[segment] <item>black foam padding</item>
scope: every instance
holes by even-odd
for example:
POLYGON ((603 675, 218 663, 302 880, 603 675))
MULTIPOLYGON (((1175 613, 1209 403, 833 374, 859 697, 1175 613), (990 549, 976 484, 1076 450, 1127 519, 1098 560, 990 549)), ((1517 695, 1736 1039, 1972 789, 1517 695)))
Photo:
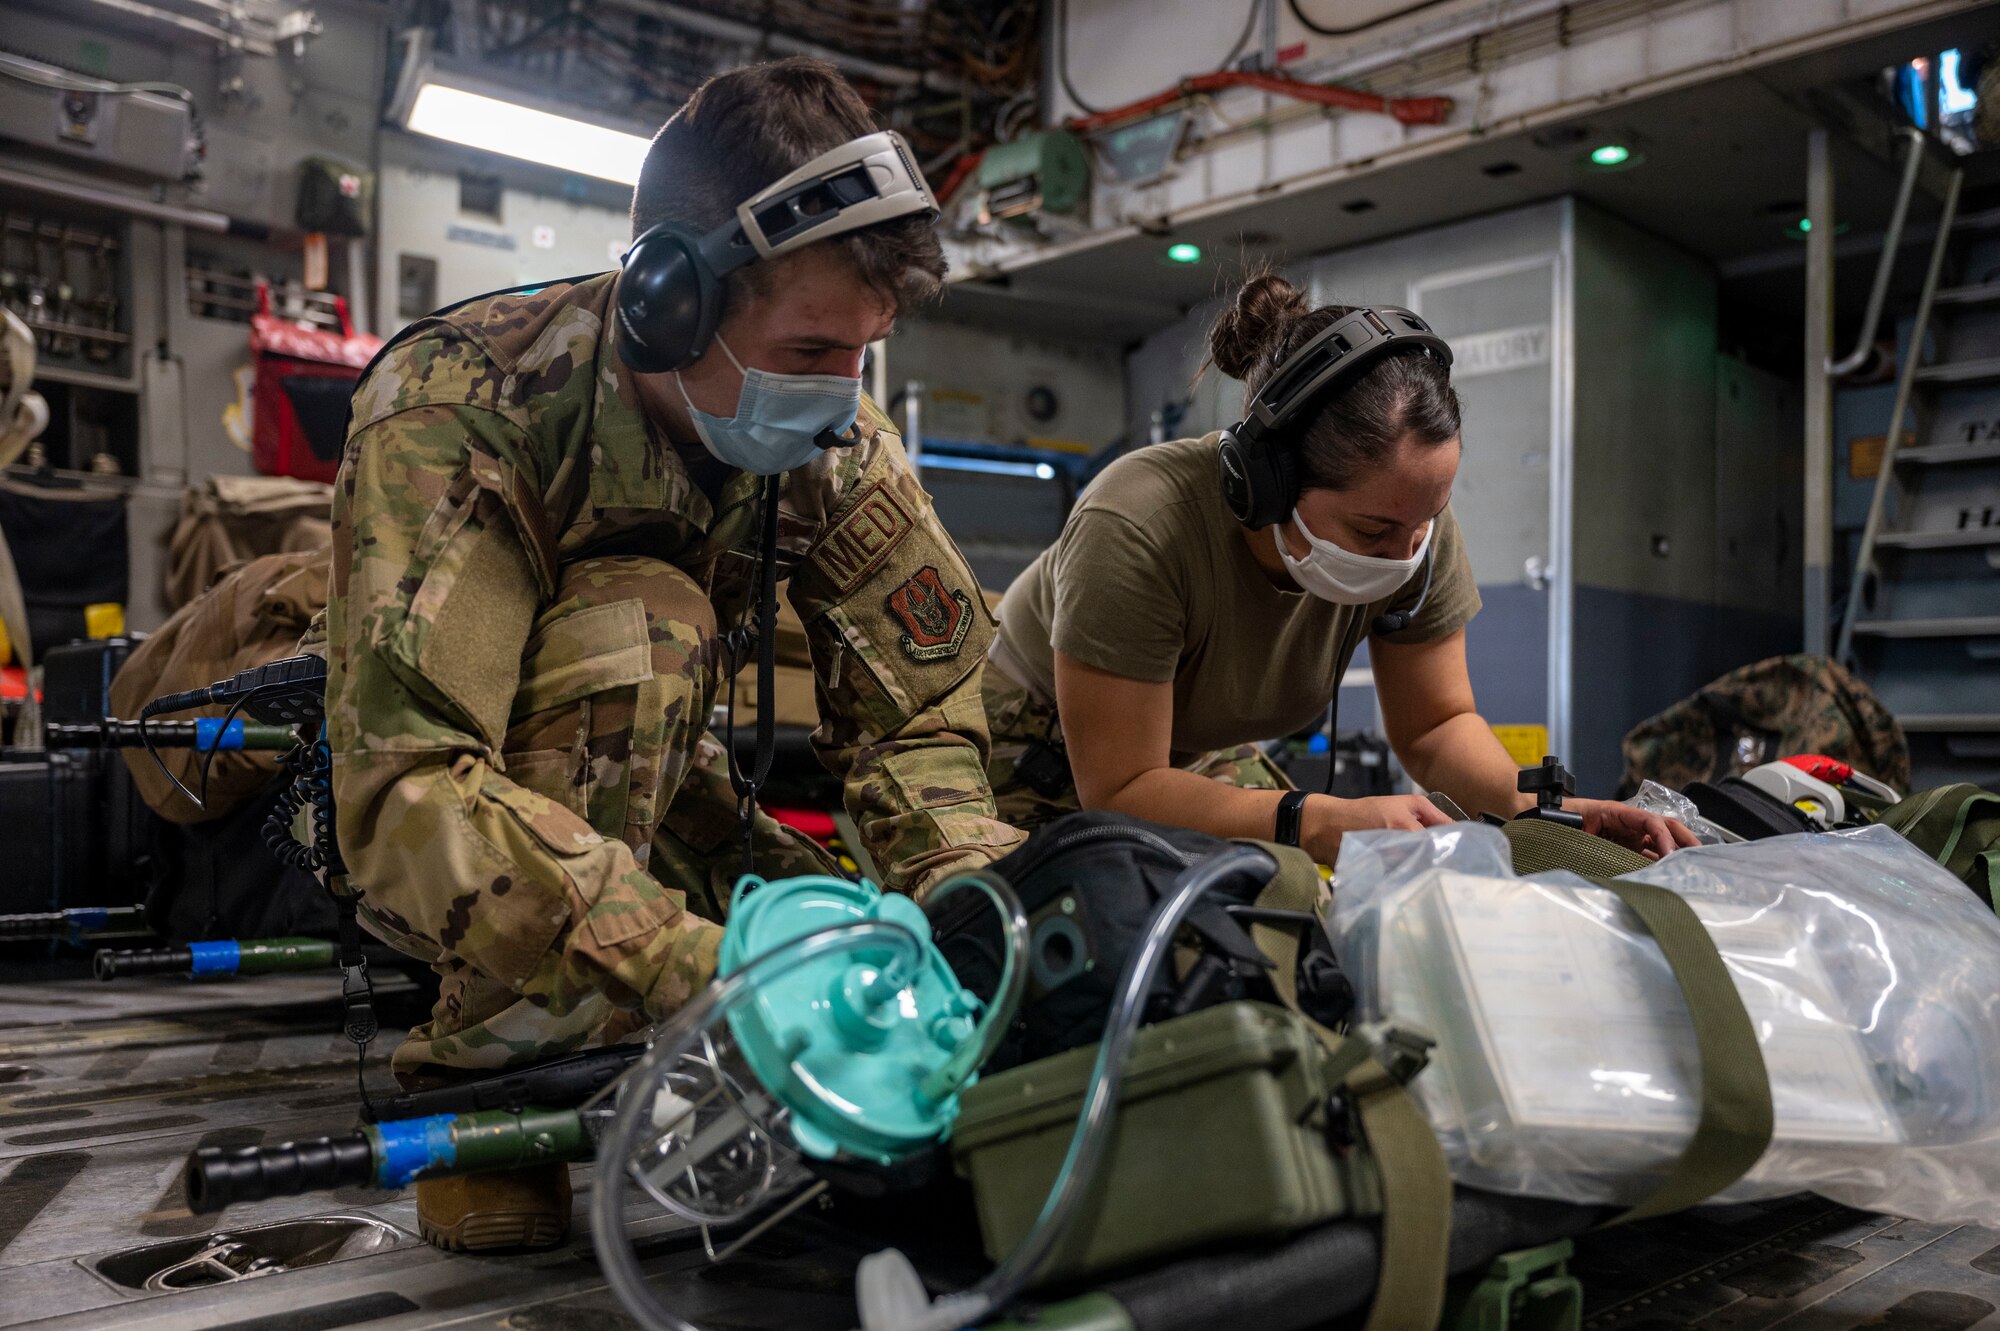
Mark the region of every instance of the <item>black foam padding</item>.
POLYGON ((198 1148, 189 1158, 184 1178, 189 1209, 198 1214, 214 1213, 232 1204, 371 1183, 374 1173, 373 1151, 365 1134, 356 1133, 341 1137, 327 1137, 266 1148, 198 1148))
MULTIPOLYGON (((1365 1311, 1374 1291, 1379 1260, 1379 1221, 1349 1218, 1308 1230, 1276 1246, 1190 1257, 1154 1271, 1108 1282, 1103 1288, 1125 1308, 1137 1331, 1201 1331, 1220 1326, 1258 1327, 1260 1331, 1290 1331, 1319 1326, 1345 1314, 1365 1311)), ((1609 1209, 1459 1189, 1454 1197, 1448 1271, 1454 1276, 1483 1268, 1501 1254, 1580 1233, 1615 1212, 1609 1209)))
POLYGON ((107 981, 119 978, 161 974, 187 974, 192 970, 193 958, 192 950, 184 945, 158 948, 126 949, 100 948, 93 956, 93 972, 99 980, 107 981))

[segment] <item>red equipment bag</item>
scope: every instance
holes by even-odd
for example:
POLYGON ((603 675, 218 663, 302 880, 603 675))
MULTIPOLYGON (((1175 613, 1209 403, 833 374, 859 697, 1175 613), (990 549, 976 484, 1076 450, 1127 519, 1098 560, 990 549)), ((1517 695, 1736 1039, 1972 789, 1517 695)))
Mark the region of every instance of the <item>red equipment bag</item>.
POLYGON ((255 370, 253 405, 253 460, 263 474, 332 482, 339 466, 349 399, 361 373, 384 341, 354 329, 344 298, 335 298, 334 307, 341 331, 314 327, 271 314, 268 284, 260 283, 249 335, 255 370))

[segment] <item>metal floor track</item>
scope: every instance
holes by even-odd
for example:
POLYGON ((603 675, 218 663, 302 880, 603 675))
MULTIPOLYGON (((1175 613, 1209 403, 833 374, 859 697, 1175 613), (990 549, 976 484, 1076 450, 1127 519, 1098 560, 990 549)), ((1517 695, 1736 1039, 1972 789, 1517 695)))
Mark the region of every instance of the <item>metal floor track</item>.
MULTIPOLYGON (((630 1327, 600 1277, 587 1238, 589 1167, 573 1169, 578 1199, 572 1243, 551 1253, 479 1257, 444 1255, 417 1240, 412 1195, 358 1190, 235 1206, 217 1217, 188 1214, 178 1175, 189 1150, 200 1144, 256 1144, 346 1131, 354 1122, 356 1067, 353 1049, 337 1033, 337 978, 299 975, 205 984, 164 979, 98 984, 75 962, 62 967, 7 962, 0 972, 0 1326, 178 1331, 319 1331, 448 1327, 476 1331, 560 1331, 630 1327), (388 1227, 383 1243, 362 1256, 226 1284, 159 1294, 124 1287, 97 1268, 106 1256, 309 1215, 360 1218, 388 1227)), ((1580 1240, 1572 1269, 1584 1282, 1586 1331, 1862 1331, 2000 1331, 2000 1232, 1873 1218, 1808 1197, 1718 1209, 1595 1233, 1580 1240)), ((843 1331, 854 1324, 853 1266, 872 1243, 842 1243, 822 1221, 779 1227, 725 1267, 708 1265, 698 1232, 649 1211, 632 1213, 645 1269, 677 1308, 714 1331, 843 1331)), ((422 1015, 396 1010, 398 978, 383 984, 385 1038, 370 1053, 370 1088, 389 1089, 386 1063, 395 1023, 422 1015)))
MULTIPOLYGON (((355 1049, 338 1034, 338 977, 274 976, 225 984, 160 978, 103 985, 84 976, 82 964, 39 968, 8 961, 0 971, 0 1326, 163 1331, 315 1331, 436 1327, 528 1331, 630 1326, 605 1287, 587 1243, 590 1169, 576 1166, 575 1238, 564 1248, 540 1254, 471 1257, 438 1252, 417 1239, 413 1196, 360 1189, 234 1206, 218 1216, 191 1216, 181 1194, 180 1167, 196 1145, 251 1145, 344 1132, 356 1123, 355 1049), (362 1217, 390 1228, 385 1247, 340 1261, 196 1289, 160 1293, 124 1288, 96 1268, 103 1258, 142 1247, 306 1216, 362 1217)), ((648 1211, 634 1228, 649 1276, 672 1285, 673 1303, 716 1328, 844 1331, 853 1324, 852 1274, 859 1253, 773 1234, 728 1267, 710 1268, 697 1231, 648 1211)), ((369 1053, 370 1090, 387 1093, 395 1024, 422 1016, 396 1010, 396 978, 379 983, 385 1034, 369 1053)))

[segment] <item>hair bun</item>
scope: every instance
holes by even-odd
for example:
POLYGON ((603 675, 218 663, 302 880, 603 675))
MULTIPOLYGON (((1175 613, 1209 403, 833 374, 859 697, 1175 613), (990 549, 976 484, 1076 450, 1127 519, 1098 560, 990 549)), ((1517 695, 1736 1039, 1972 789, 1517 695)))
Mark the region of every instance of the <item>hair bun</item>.
POLYGON ((1278 273, 1267 271, 1250 277, 1239 291, 1233 304, 1220 315, 1210 335, 1210 354, 1217 367, 1233 379, 1245 380, 1259 364, 1277 359, 1293 324, 1311 313, 1306 295, 1278 273))

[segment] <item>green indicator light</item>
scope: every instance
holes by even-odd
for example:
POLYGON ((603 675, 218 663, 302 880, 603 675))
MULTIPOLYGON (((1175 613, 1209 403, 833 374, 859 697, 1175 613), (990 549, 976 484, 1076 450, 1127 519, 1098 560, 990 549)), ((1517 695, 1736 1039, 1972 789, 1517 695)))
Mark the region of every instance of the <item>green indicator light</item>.
POLYGON ((1182 264, 1192 264, 1200 261, 1203 252, 1196 244, 1180 242, 1169 246, 1166 251, 1166 257, 1172 262, 1182 264))
POLYGON ((1627 162, 1632 155, 1630 149, 1620 144, 1607 144, 1595 148, 1590 154, 1590 161, 1595 165, 1606 167, 1618 166, 1627 162))
POLYGON ((1808 217, 1802 217, 1797 224, 1797 229, 1801 232, 1810 232, 1812 228, 1812 220, 1808 217))

